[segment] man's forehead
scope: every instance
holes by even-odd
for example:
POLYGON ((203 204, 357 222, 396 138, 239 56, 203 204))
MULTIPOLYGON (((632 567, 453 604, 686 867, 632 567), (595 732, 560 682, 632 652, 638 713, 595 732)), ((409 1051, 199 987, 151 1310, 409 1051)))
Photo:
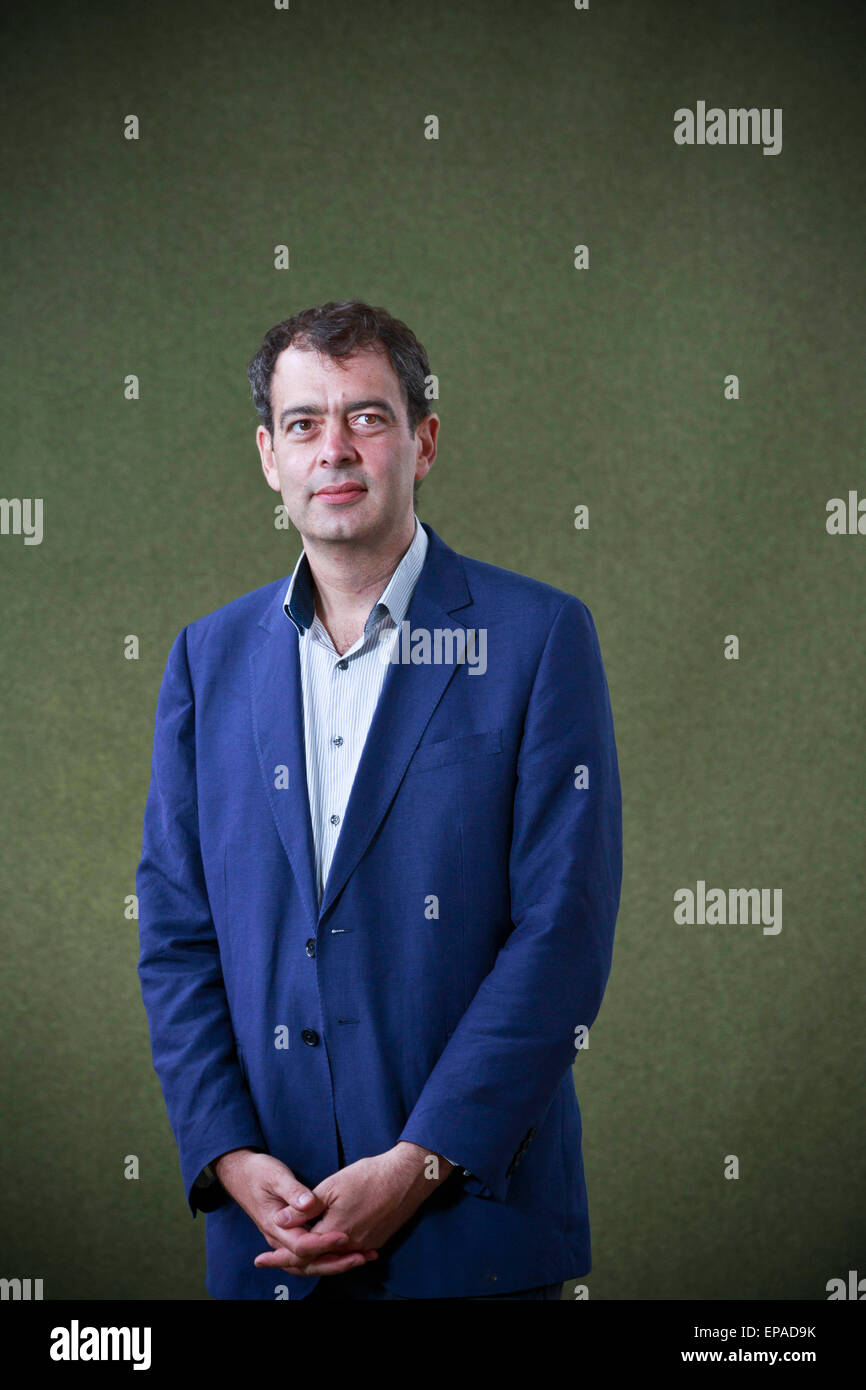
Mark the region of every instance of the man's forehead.
POLYGON ((316 350, 299 348, 292 346, 281 353, 275 365, 273 381, 281 395, 302 385, 309 387, 319 385, 328 392, 345 393, 363 382, 368 387, 375 386, 379 394, 389 394, 400 400, 399 383, 387 355, 381 350, 366 348, 348 357, 332 358, 316 350))

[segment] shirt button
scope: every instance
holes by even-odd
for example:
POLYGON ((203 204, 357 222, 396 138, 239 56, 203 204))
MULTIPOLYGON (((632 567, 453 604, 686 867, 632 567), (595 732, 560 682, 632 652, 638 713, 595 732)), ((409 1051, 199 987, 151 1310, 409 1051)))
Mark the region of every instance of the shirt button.
POLYGON ((342 736, 334 736, 331 741, 334 745, 338 747, 342 745, 344 741, 342 736))
POLYGON ((313 937, 307 940, 305 949, 306 951, 306 955, 311 958, 315 957, 316 953, 316 941, 313 937))
POLYGON ((337 668, 341 670, 346 670, 348 666, 348 661, 345 659, 340 659, 336 664, 337 668))
POLYGON ((319 1042, 319 1035, 314 1030, 308 1029, 304 1029, 301 1034, 303 1041, 310 1046, 316 1046, 319 1042))
POLYGON ((340 816, 335 813, 330 816, 330 823, 335 826, 340 823, 340 816))

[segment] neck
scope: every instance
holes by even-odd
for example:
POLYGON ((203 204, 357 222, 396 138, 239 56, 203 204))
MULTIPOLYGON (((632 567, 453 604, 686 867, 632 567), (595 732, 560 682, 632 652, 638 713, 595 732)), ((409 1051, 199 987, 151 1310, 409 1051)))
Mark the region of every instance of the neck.
POLYGON ((340 652, 344 651, 358 639, 373 605, 380 596, 413 540, 415 521, 414 512, 405 524, 388 534, 383 543, 371 544, 334 543, 311 538, 304 546, 314 584, 316 612, 340 652))

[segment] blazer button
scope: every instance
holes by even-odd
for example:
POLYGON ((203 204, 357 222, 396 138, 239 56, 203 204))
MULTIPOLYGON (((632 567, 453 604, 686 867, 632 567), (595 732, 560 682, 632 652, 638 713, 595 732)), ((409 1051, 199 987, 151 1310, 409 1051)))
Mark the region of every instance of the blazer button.
POLYGON ((316 953, 316 941, 314 937, 307 940, 305 949, 306 951, 306 955, 311 958, 315 957, 316 953))
POLYGON ((316 1031, 309 1029, 304 1029, 301 1034, 303 1041, 310 1046, 316 1046, 319 1042, 319 1036, 316 1031))

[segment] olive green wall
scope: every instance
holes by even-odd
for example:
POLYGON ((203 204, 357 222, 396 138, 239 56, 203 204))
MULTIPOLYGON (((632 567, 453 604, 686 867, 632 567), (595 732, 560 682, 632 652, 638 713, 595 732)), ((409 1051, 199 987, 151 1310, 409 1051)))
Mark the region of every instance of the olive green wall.
POLYGON ((594 1253, 592 1299, 826 1298, 826 1280, 866 1266, 863 1211, 864 631, 865 535, 828 535, 826 502, 865 489, 862 36, 853 4, 536 3, 270 3, 18 5, 3 42, 2 263, 7 353, 1 378, 3 497, 44 499, 42 544, 1 534, 3 863, 2 1276, 44 1277, 46 1297, 204 1299, 204 1219, 190 1220, 137 987, 137 923, 124 917, 138 859, 157 691, 172 638, 187 622, 293 569, 299 537, 273 528, 273 496, 260 474, 245 366, 270 324, 307 305, 354 296, 385 306, 417 331, 439 379, 440 454, 419 495, 418 512, 454 549, 548 581, 583 598, 598 626, 614 709, 624 795, 625 871, 613 972, 590 1046, 577 1060, 594 1253), (783 150, 674 143, 674 110, 697 104, 783 110, 783 150), (676 924, 674 892, 697 885, 783 889, 783 929, 676 924), (274 269, 274 246, 286 243, 291 268, 274 269), (140 400, 123 398, 127 374, 140 378, 140 400), (125 1155, 139 1156, 140 1179, 123 1177, 125 1155), (127 115, 139 116, 140 139, 123 138, 127 115), (575 245, 589 247, 589 269, 574 268, 575 245), (124 658, 126 635, 139 637, 140 659, 124 658), (424 139, 429 114, 440 118, 439 140, 424 139), (578 504, 589 505, 589 529, 573 525, 578 504), (725 659, 727 635, 739 637, 739 660, 725 659), (726 1155, 739 1157, 739 1179, 725 1178, 726 1155), (739 400, 724 398, 728 375, 739 377, 739 400))

